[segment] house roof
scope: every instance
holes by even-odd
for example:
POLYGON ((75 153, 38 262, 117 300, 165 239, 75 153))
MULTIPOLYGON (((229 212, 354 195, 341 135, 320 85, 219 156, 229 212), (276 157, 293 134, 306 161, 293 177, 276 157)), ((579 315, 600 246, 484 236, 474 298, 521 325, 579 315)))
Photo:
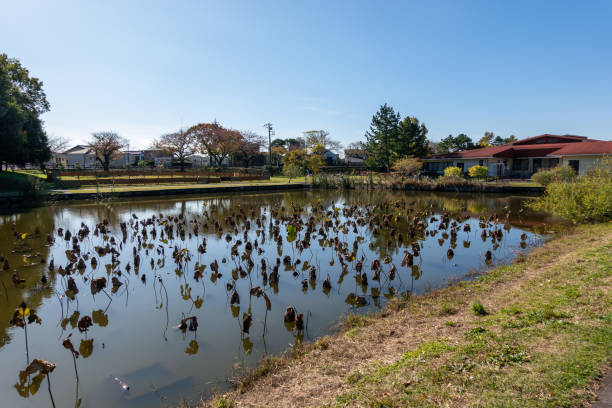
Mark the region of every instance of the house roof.
POLYGON ((519 145, 530 144, 539 143, 537 144, 546 143, 566 143, 587 141, 591 140, 584 136, 568 135, 543 134, 536 136, 527 138, 519 140, 510 144, 515 145, 519 145))
POLYGON ((63 152, 63 154, 87 154, 91 152, 91 148, 89 146, 83 145, 77 145, 63 152))
POLYGON ((542 134, 538 136, 524 139, 510 144, 456 152, 445 154, 428 156, 424 158, 429 160, 459 158, 518 158, 541 157, 551 157, 581 155, 595 155, 612 154, 612 141, 604 141, 587 138, 583 136, 542 134))

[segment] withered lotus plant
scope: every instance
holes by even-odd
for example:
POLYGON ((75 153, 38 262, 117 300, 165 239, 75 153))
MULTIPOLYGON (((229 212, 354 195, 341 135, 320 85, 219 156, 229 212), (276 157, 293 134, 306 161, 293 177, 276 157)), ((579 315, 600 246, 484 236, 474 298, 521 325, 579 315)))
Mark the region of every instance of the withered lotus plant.
POLYGON ((70 351, 72 355, 75 370, 75 374, 77 383, 79 382, 78 370, 77 369, 76 360, 79 356, 79 352, 75 349, 73 344, 70 339, 72 335, 72 333, 70 333, 67 338, 64 339, 62 343, 63 347, 70 351))
POLYGON ((35 311, 27 307, 26 303, 22 301, 18 308, 14 311, 12 319, 9 322, 11 325, 24 328, 25 336, 25 340, 27 361, 29 362, 29 351, 27 329, 28 324, 36 323, 41 324, 41 320, 38 316, 35 311))

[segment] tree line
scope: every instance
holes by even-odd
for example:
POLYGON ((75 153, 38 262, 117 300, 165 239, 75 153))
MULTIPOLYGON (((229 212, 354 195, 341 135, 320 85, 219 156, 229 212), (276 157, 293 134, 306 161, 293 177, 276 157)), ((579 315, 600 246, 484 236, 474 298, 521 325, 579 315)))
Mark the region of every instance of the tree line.
POLYGON ((345 151, 346 157, 357 157, 363 159, 366 167, 385 171, 389 171, 395 163, 408 157, 418 158, 434 154, 442 154, 465 150, 496 146, 511 143, 517 140, 514 135, 507 137, 496 136, 493 132, 485 132, 484 136, 475 142, 468 135, 461 133, 456 136, 450 135, 437 143, 433 142, 427 138, 428 132, 426 125, 413 116, 403 117, 390 106, 384 103, 372 117, 369 129, 364 133, 365 142, 352 143, 345 151))
MULTIPOLYGON (((207 154, 211 161, 211 165, 220 166, 228 158, 242 162, 247 168, 260 151, 264 143, 263 137, 252 131, 242 131, 226 128, 216 122, 210 123, 200 123, 185 130, 181 129, 175 132, 163 135, 152 143, 152 148, 163 152, 174 159, 182 171, 187 167, 190 156, 199 153, 207 154)), ((100 132, 93 133, 88 145, 94 153, 96 159, 105 171, 109 170, 111 162, 119 156, 122 149, 127 146, 127 141, 114 132, 100 132)))
MULTIPOLYGON (((42 166, 51 158, 51 153, 61 152, 67 145, 67 141, 61 138, 51 138, 47 136, 40 116, 50 109, 40 80, 30 76, 28 70, 16 59, 8 58, 6 54, 0 54, 0 164, 23 165, 27 163, 42 166)), ((417 157, 506 144, 516 140, 514 135, 504 138, 487 131, 476 143, 466 134, 450 135, 437 143, 427 140, 428 128, 414 116, 403 117, 390 106, 384 103, 373 116, 369 128, 364 134, 365 142, 350 143, 344 151, 345 156, 365 159, 365 164, 368 168, 389 171, 394 163, 407 157, 417 157)), ((213 166, 221 166, 223 162, 230 158, 248 167, 267 144, 264 137, 250 130, 242 131, 224 127, 215 121, 211 123, 202 123, 164 135, 154 141, 152 147, 163 151, 173 158, 183 171, 187 165, 188 158, 197 152, 208 155, 213 166)), ((273 140, 268 147, 271 158, 269 166, 290 164, 311 172, 316 172, 325 162, 324 158, 327 151, 338 153, 342 148, 341 143, 331 138, 327 130, 312 130, 304 132, 302 137, 273 140)), ((113 131, 92 133, 88 146, 94 154, 95 159, 106 172, 111 163, 127 145, 127 141, 113 131)))
POLYGON ((10 58, 5 54, 0 54, 0 164, 4 164, 8 168, 9 164, 23 165, 27 163, 33 163, 41 165, 51 157, 51 153, 47 136, 44 130, 40 115, 49 110, 49 105, 42 87, 42 82, 36 78, 30 77, 28 70, 22 66, 18 60, 10 58))

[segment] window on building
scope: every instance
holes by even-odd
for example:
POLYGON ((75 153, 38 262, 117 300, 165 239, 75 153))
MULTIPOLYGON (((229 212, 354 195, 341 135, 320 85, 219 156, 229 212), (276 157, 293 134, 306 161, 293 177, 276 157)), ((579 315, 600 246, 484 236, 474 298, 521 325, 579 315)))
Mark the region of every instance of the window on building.
POLYGON ((569 166, 573 168, 576 173, 579 173, 579 160, 569 160, 569 166))
POLYGON ((529 168, 529 159, 514 159, 512 162, 512 171, 527 171, 529 168))
POLYGON ((436 172, 443 172, 444 169, 449 166, 449 162, 429 162, 427 168, 429 171, 436 172))
POLYGON ((479 166, 483 166, 484 164, 484 160, 479 160, 479 166))

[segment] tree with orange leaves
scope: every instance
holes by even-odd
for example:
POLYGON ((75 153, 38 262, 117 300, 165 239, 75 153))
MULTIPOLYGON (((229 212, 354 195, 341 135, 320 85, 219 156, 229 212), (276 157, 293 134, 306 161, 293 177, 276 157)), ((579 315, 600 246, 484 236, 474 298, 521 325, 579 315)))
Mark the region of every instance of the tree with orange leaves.
POLYGON ((243 139, 242 135, 237 131, 231 129, 227 129, 215 122, 213 123, 201 123, 193 126, 186 131, 186 134, 194 138, 199 146, 200 151, 209 155, 216 165, 220 166, 224 160, 239 150, 243 139))

